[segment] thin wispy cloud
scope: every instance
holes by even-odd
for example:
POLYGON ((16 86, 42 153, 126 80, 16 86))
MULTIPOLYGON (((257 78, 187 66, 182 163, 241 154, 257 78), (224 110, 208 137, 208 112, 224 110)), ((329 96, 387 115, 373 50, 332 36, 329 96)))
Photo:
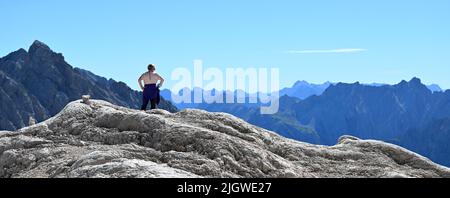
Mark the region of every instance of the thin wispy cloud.
POLYGON ((359 48, 340 48, 338 49, 322 49, 304 50, 292 50, 286 51, 286 53, 293 54, 317 54, 336 53, 357 53, 367 51, 367 49, 359 48))

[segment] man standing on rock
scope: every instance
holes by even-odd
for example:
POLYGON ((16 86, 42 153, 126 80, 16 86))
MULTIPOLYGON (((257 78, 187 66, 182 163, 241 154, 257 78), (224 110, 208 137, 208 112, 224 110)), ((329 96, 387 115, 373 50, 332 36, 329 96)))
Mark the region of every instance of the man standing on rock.
POLYGON ((160 97, 159 88, 163 85, 164 81, 164 80, 160 75, 155 72, 156 68, 153 64, 149 64, 148 67, 148 72, 146 72, 139 77, 138 81, 139 85, 143 91, 143 101, 142 103, 141 110, 146 110, 149 100, 151 104, 151 109, 156 109, 156 105, 160 103, 160 97), (144 85, 143 86, 142 81, 144 81, 144 85), (159 80, 159 84, 157 86, 157 84, 159 80))

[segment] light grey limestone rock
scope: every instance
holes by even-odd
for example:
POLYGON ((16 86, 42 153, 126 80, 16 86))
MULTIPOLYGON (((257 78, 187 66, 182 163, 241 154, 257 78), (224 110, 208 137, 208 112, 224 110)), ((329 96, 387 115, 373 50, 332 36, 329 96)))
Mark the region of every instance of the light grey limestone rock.
POLYGON ((336 146, 321 146, 304 143, 284 138, 274 133, 249 124, 240 119, 225 113, 212 113, 200 110, 189 109, 176 113, 170 113, 163 110, 139 111, 113 105, 105 101, 91 100, 91 105, 86 105, 80 100, 70 103, 57 115, 41 123, 12 132, 0 132, 0 177, 115 177, 234 177, 264 178, 269 177, 375 177, 392 178, 419 177, 450 177, 450 170, 414 153, 395 145, 373 140, 361 140, 355 137, 347 136, 341 137, 336 146))

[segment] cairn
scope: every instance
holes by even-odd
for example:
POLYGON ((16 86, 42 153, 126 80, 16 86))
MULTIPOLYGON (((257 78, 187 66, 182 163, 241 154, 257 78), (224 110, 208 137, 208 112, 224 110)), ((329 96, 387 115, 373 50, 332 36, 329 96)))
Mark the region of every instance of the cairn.
POLYGON ((91 105, 91 101, 90 100, 91 96, 89 95, 82 95, 82 103, 89 105, 91 105))
POLYGON ((36 120, 31 116, 29 117, 29 121, 28 125, 31 126, 35 125, 36 124, 36 120))

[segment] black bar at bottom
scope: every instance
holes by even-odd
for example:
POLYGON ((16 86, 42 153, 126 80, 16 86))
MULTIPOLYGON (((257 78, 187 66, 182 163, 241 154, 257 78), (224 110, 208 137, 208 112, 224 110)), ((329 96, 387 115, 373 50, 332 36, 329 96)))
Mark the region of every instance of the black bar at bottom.
POLYGON ((430 195, 436 193, 447 192, 450 180, 446 179, 0 179, 0 188, 2 193, 12 193, 16 195, 26 195, 59 196, 63 195, 84 196, 102 196, 109 195, 130 197, 144 194, 176 196, 217 197, 217 196, 252 195, 302 195, 311 194, 317 196, 328 196, 365 197, 366 195, 375 196, 412 195, 416 196, 421 195, 430 195))

